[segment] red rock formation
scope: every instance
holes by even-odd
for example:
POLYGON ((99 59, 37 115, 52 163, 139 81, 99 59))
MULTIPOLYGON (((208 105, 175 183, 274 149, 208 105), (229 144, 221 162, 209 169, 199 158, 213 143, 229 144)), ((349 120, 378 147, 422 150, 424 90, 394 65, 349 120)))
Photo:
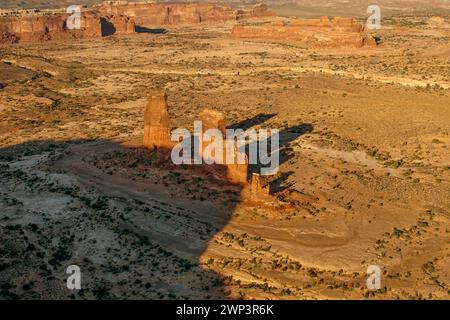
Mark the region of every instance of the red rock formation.
POLYGON ((262 4, 257 4, 250 10, 241 10, 237 11, 237 20, 240 20, 254 18, 259 18, 264 17, 275 16, 277 15, 266 6, 268 5, 262 4))
POLYGON ((182 25, 204 23, 215 23, 243 19, 276 15, 264 5, 258 5, 249 11, 233 11, 231 8, 209 3, 138 3, 117 2, 107 1, 92 8, 102 14, 114 14, 118 15, 122 14, 134 18, 136 25, 142 26, 182 25))
POLYGON ((249 11, 234 11, 228 7, 207 3, 139 3, 117 2, 105 2, 93 7, 91 11, 81 11, 81 30, 68 30, 65 25, 70 14, 64 13, 43 14, 37 11, 12 11, 0 16, 0 43, 16 42, 18 38, 22 41, 40 41, 57 39, 98 37, 116 34, 129 34, 135 32, 135 25, 141 26, 168 25, 179 25, 205 23, 214 23, 274 15, 265 5, 258 5, 249 11))
POLYGON ((82 12, 80 22, 81 28, 77 30, 68 30, 66 27, 66 20, 71 15, 67 14, 28 15, 30 16, 16 17, 0 17, 0 32, 4 33, 8 32, 16 36, 22 41, 28 41, 59 40, 69 38, 102 37, 101 19, 99 15, 89 12, 82 12))
POLYGON ((110 16, 106 16, 102 19, 105 19, 104 25, 111 24, 112 24, 113 34, 130 34, 135 33, 135 27, 136 29, 135 23, 133 19, 124 15, 108 15, 110 16))
MULTIPOLYGON (((204 109, 199 115, 200 119, 202 123, 202 136, 204 139, 205 132, 211 129, 218 129, 221 134, 222 142, 223 144, 225 132, 225 120, 224 115, 220 112, 215 110, 209 109, 204 109)), ((225 146, 220 150, 215 150, 214 145, 215 139, 214 141, 212 137, 211 141, 202 140, 201 149, 202 155, 204 160, 207 161, 216 159, 221 158, 217 164, 224 164, 225 161, 223 160, 226 154, 225 146), (205 150, 211 145, 211 157, 205 157, 205 150), (220 157, 219 152, 223 152, 220 157)))
POLYGON ((251 190, 252 194, 256 196, 261 195, 268 195, 269 193, 269 189, 267 186, 265 187, 262 186, 261 177, 258 173, 253 173, 252 175, 251 186, 251 190))
POLYGON ((20 39, 19 38, 19 37, 14 34, 13 34, 9 32, 0 32, 0 44, 4 44, 6 43, 11 44, 18 43, 20 39))
POLYGON ((238 163, 238 157, 237 153, 238 151, 236 146, 234 146, 234 158, 232 163, 227 164, 227 177, 229 181, 243 185, 247 184, 248 182, 248 158, 246 154, 244 155, 245 159, 245 163, 238 163))
MULTIPOLYGON (((248 159, 245 154, 245 163, 238 163, 238 152, 236 144, 227 144, 224 137, 225 133, 225 119, 222 112, 209 109, 206 109, 199 114, 202 124, 203 133, 210 129, 218 129, 222 134, 223 141, 222 162, 217 164, 224 164, 227 169, 227 178, 231 183, 245 184, 247 183, 248 167, 248 159), (234 156, 231 163, 227 162, 227 153, 231 153, 232 151, 234 156), (233 148, 233 150, 229 150, 229 148, 233 148)), ((204 151, 214 141, 202 141, 202 150, 204 151)), ((213 156, 215 156, 217 151, 214 150, 213 156)))
POLYGON ((144 114, 144 134, 143 145, 149 148, 164 148, 171 149, 174 145, 170 138, 170 117, 167 110, 167 95, 163 93, 149 97, 144 114))
POLYGON ((326 17, 318 19, 296 19, 287 24, 278 22, 271 25, 257 26, 243 26, 239 25, 234 27, 231 35, 236 38, 259 39, 281 40, 301 42, 314 47, 352 47, 375 46, 376 43, 373 37, 367 35, 362 25, 354 19, 337 17, 331 20, 326 17))
POLYGON ((113 34, 134 33, 134 22, 131 18, 119 15, 112 15, 104 17, 95 12, 86 11, 81 13, 80 24, 80 29, 68 30, 66 23, 70 15, 65 13, 47 14, 39 14, 20 16, 6 16, 0 17, 0 43, 11 42, 11 39, 17 39, 21 41, 32 41, 61 40, 73 38, 93 38, 113 34))

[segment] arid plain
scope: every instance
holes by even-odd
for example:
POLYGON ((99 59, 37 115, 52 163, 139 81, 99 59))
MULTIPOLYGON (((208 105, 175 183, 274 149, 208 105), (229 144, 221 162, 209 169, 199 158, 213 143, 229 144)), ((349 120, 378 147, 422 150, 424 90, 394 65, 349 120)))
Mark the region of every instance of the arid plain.
MULTIPOLYGON (((168 26, 141 33, 100 38, 5 45, 0 50, 0 298, 103 299, 113 298, 166 299, 449 299, 450 182, 450 16, 430 20, 429 13, 384 17, 382 29, 369 32, 383 39, 378 46, 358 48, 314 48, 294 42, 230 37, 235 22, 182 26, 168 26), (280 129, 282 161, 278 175, 266 178, 273 195, 254 196, 249 188, 221 181, 206 171, 188 166, 175 166, 166 155, 142 147, 143 112, 147 97, 166 91, 172 128, 190 127, 205 107, 224 112, 227 127, 280 129), (75 264, 82 269, 82 290, 72 292, 66 288, 66 267, 75 264), (381 290, 369 290, 366 285, 368 265, 377 265, 382 269, 381 290)), ((254 25, 287 19, 269 16, 245 23, 254 25)))

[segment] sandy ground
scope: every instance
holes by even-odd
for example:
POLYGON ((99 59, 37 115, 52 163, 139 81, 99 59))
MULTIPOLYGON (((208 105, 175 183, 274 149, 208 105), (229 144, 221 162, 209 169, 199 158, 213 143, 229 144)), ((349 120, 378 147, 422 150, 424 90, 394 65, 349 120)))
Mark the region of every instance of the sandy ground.
POLYGON ((444 28, 421 36, 422 28, 391 26, 382 31, 384 42, 379 48, 354 50, 325 50, 304 48, 295 44, 266 41, 255 42, 229 39, 230 26, 173 28, 165 34, 142 34, 66 43, 24 44, 1 48, 0 113, 0 297, 34 299, 154 298, 158 299, 191 298, 348 299, 449 299, 450 129, 450 59, 445 48, 450 32, 444 28), (172 127, 191 127, 199 112, 207 107, 223 111, 229 126, 278 128, 281 132, 284 159, 278 175, 269 178, 272 189, 296 192, 298 200, 251 196, 247 188, 216 179, 208 169, 173 166, 167 156, 141 148, 145 97, 163 91, 168 93, 172 127), (82 268, 82 291, 70 291, 65 287, 66 267, 74 263, 82 268), (381 289, 373 291, 366 287, 368 265, 377 265, 382 269, 381 289))

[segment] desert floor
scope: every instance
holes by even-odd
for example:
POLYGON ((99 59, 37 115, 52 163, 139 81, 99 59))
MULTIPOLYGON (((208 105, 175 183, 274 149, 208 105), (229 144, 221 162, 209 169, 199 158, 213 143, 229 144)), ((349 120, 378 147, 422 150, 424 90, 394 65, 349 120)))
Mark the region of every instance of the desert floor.
POLYGON ((163 33, 152 33, 68 42, 14 45, 0 49, 0 142, 0 298, 132 298, 179 299, 183 298, 356 299, 444 299, 449 297, 450 165, 450 28, 428 28, 405 17, 389 20, 380 33, 384 42, 376 48, 338 50, 306 48, 294 43, 235 40, 228 36, 233 25, 170 28, 163 33), (269 178, 273 190, 296 190, 297 201, 288 203, 269 197, 254 198, 246 188, 222 181, 205 169, 173 166, 166 154, 142 149, 143 111, 147 96, 163 91, 168 93, 172 127, 191 128, 200 111, 207 107, 223 111, 229 127, 280 129, 284 158, 278 175, 269 178), (71 291, 66 288, 66 267, 77 264, 82 270, 82 291, 71 291), (373 291, 366 288, 367 265, 377 265, 382 269, 381 289, 373 291))

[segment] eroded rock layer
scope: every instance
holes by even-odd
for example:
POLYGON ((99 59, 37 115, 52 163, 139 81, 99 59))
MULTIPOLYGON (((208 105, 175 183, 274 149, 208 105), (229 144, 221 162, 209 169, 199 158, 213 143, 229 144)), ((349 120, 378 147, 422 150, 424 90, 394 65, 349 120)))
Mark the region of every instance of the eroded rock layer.
POLYGON ((67 28, 67 20, 71 15, 59 10, 52 12, 43 13, 36 10, 21 10, 4 12, 0 17, 0 43, 14 43, 20 41, 31 41, 60 40, 70 38, 100 37, 115 34, 128 34, 136 32, 136 25, 144 27, 158 25, 183 25, 203 23, 217 23, 259 17, 275 15, 264 5, 257 5, 250 10, 243 10, 235 11, 228 7, 205 3, 151 3, 105 2, 94 6, 88 10, 81 10, 81 27, 74 29, 67 28))
POLYGON ((135 28, 134 22, 131 18, 120 15, 113 15, 103 16, 95 12, 88 11, 80 13, 80 22, 79 27, 70 29, 67 24, 70 14, 63 13, 17 16, 8 16, 0 17, 0 39, 4 39, 4 42, 31 41, 60 40, 75 38, 92 38, 105 36, 113 34, 133 33, 135 28))
POLYGON ((162 93, 149 97, 144 113, 144 136, 143 145, 149 148, 172 148, 173 144, 170 139, 170 117, 167 108, 167 94, 162 93))
POLYGON ((205 151, 208 148, 212 149, 214 158, 218 152, 221 152, 221 161, 217 164, 221 164, 225 165, 226 169, 227 180, 230 182, 243 185, 247 185, 248 171, 248 158, 246 154, 238 155, 237 145, 233 142, 229 141, 227 142, 225 137, 226 129, 225 118, 222 112, 210 109, 206 109, 199 114, 202 125, 203 135, 202 148, 204 160, 208 160, 206 156, 210 153, 205 151), (205 140, 205 132, 211 129, 216 129, 220 132, 223 143, 221 144, 222 150, 216 150, 215 142, 215 138, 205 140), (239 161, 239 157, 243 157, 245 161, 239 161), (233 159, 229 159, 230 156, 233 159))
POLYGON ((228 7, 209 3, 150 3, 128 2, 112 2, 108 1, 94 6, 93 9, 103 14, 113 14, 118 15, 122 14, 130 17, 134 19, 137 25, 144 26, 179 25, 203 23, 214 23, 244 19, 258 17, 271 16, 276 15, 265 6, 261 4, 257 5, 251 10, 243 10, 235 11, 228 7))
POLYGON ((313 47, 355 47, 372 46, 376 45, 375 39, 367 34, 363 25, 353 18, 347 18, 337 17, 331 20, 327 17, 323 17, 319 19, 299 19, 293 20, 288 23, 280 22, 276 22, 271 25, 253 26, 248 26, 238 25, 233 28, 232 33, 232 37, 239 38, 256 39, 283 40, 301 42, 313 47))

